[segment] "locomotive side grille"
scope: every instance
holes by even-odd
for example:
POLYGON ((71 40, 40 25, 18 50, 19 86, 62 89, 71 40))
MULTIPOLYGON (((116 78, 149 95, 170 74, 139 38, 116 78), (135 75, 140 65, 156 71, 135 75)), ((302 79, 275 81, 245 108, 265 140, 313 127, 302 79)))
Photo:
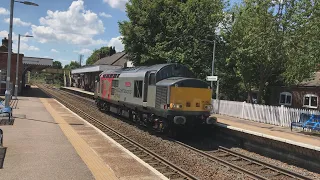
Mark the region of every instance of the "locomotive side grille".
POLYGON ((156 108, 160 108, 161 106, 161 104, 167 104, 167 97, 168 87, 158 86, 156 88, 156 101, 155 106, 156 108))

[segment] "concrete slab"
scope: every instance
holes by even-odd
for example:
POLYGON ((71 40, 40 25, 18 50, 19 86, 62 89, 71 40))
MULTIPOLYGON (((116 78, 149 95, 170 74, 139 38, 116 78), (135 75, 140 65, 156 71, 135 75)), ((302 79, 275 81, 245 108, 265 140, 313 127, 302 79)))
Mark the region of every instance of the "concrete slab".
POLYGON ((86 165, 79 156, 61 130, 58 124, 46 110, 40 100, 34 97, 19 97, 19 101, 17 107, 14 111, 15 122, 13 126, 1 126, 1 128, 4 132, 4 141, 3 146, 7 147, 7 150, 3 166, 3 169, 0 169, 0 179, 53 179, 75 179, 79 180, 86 179, 94 179, 93 175, 86 165))

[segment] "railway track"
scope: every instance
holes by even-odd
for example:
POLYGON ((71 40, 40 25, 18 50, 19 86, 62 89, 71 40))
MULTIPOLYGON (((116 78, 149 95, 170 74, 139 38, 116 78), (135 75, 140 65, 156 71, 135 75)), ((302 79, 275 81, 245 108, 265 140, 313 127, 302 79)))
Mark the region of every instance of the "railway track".
POLYGON ((224 147, 219 146, 218 150, 207 152, 205 152, 178 141, 175 142, 198 153, 210 159, 210 160, 217 161, 227 166, 240 173, 244 173, 251 177, 255 179, 269 180, 270 179, 298 179, 305 180, 303 179, 312 180, 307 177, 285 169, 268 164, 264 162, 238 153, 224 147))
POLYGON ((39 88, 48 95, 54 98, 63 104, 68 108, 74 112, 81 116, 90 123, 98 128, 124 147, 133 153, 145 162, 153 167, 165 176, 170 179, 175 180, 197 180, 198 178, 190 174, 184 170, 175 165, 169 161, 161 157, 155 153, 142 146, 138 143, 130 139, 131 138, 124 135, 109 127, 105 124, 80 109, 69 103, 64 99, 55 91, 44 86, 38 85, 39 88))
MULTIPOLYGON (((271 179, 310 179, 310 178, 288 170, 268 164, 262 161, 248 157, 228 149, 220 146, 217 150, 208 152, 203 151, 190 146, 184 143, 170 139, 178 144, 195 152, 213 161, 219 162, 225 166, 238 172, 246 175, 254 179, 264 179, 262 180, 271 179)), ((166 163, 163 165, 157 162, 153 162, 155 158, 153 156, 151 151, 147 153, 152 155, 145 155, 139 146, 133 146, 129 141, 119 137, 111 136, 115 140, 121 144, 130 151, 135 154, 147 163, 154 167, 161 172, 164 170, 164 175, 169 178, 170 174, 176 177, 175 174, 173 174, 179 170, 178 166, 173 168, 177 170, 169 170, 172 163, 166 163)), ((114 133, 109 131, 104 129, 106 125, 102 123, 98 120, 78 109, 72 105, 66 105, 64 100, 62 100, 62 103, 72 110, 79 114, 83 114, 84 115, 92 122, 109 135, 110 134, 114 133), (97 121, 101 123, 97 123, 97 121)), ((88 99, 80 96, 77 100, 84 103, 89 102, 88 99)), ((71 96, 76 96, 72 93, 63 91, 71 96)), ((161 157, 157 157, 158 161, 162 161, 161 157)), ((180 173, 179 172, 180 176, 185 173, 180 173)), ((178 179, 182 177, 178 177, 178 179)))

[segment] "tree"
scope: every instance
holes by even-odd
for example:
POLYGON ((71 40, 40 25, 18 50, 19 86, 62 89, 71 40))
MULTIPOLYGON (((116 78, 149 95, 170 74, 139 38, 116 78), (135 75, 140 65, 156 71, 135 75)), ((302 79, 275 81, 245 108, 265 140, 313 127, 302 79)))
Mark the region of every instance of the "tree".
POLYGON ((199 77, 203 78, 211 72, 212 50, 213 44, 204 42, 203 40, 213 40, 215 37, 215 30, 218 25, 223 19, 223 11, 224 5, 222 0, 205 0, 201 1, 195 0, 182 1, 172 0, 160 0, 156 1, 142 0, 132 0, 127 5, 127 14, 130 20, 121 22, 119 24, 121 34, 122 34, 126 52, 135 65, 149 65, 170 62, 178 62, 188 65, 195 73, 199 77))
POLYGON ((58 69, 62 69, 62 65, 60 61, 53 61, 53 68, 58 69))
POLYGON ((68 69, 73 69, 80 68, 81 67, 79 63, 80 62, 75 61, 71 61, 70 64, 65 65, 65 67, 63 68, 68 69))
POLYGON ((107 56, 111 56, 116 53, 115 47, 102 47, 99 49, 95 49, 89 58, 87 59, 86 64, 87 65, 91 65, 93 64, 100 59, 105 57, 107 56))
POLYGON ((285 53, 287 56, 286 70, 283 75, 287 84, 296 84, 302 81, 311 77, 315 71, 319 70, 320 58, 320 49, 319 51, 320 43, 320 1, 314 0, 291 0, 286 2, 282 5, 286 12, 283 21, 283 27, 285 43, 285 53))
POLYGON ((298 0, 284 1, 264 0, 246 0, 243 4, 235 8, 236 20, 232 28, 229 41, 232 47, 232 52, 229 59, 236 62, 237 75, 241 78, 247 92, 250 94, 252 88, 258 88, 258 103, 262 103, 262 98, 265 92, 267 85, 284 82, 291 84, 299 82, 311 76, 318 66, 319 58, 317 47, 319 47, 319 20, 319 3, 311 0, 296 1, 298 0))

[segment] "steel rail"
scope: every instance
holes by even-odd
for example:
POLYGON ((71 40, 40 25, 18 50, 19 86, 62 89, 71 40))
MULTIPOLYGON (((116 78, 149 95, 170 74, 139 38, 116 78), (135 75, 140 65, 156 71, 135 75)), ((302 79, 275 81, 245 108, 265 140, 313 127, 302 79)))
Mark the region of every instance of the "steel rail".
MULTIPOLYGON (((212 155, 212 154, 216 153, 221 152, 227 153, 225 154, 230 155, 240 158, 246 161, 250 163, 248 164, 254 164, 259 166, 265 169, 268 169, 276 173, 275 175, 271 175, 272 177, 282 175, 292 178, 297 179, 304 179, 311 180, 311 178, 309 178, 300 174, 287 170, 283 168, 268 164, 260 160, 255 159, 238 153, 224 147, 220 146, 218 150, 216 151, 212 151, 211 154, 205 152, 201 150, 195 148, 179 141, 173 140, 175 139, 169 139, 171 140, 182 146, 198 153, 205 157, 206 157, 212 160, 217 161, 227 166, 240 173, 244 173, 251 177, 255 179, 270 179, 270 177, 266 177, 258 174, 256 172, 245 169, 239 166, 227 161, 220 157, 212 155)), ((74 96, 76 94, 66 91, 65 92, 74 96)), ((83 98, 82 102, 86 101, 85 97, 83 97, 83 98)), ((81 93, 77 93, 77 95, 81 97, 81 93)))
POLYGON ((36 85, 49 96, 54 98, 63 103, 67 107, 71 110, 76 112, 78 115, 82 115, 88 120, 95 126, 100 129, 109 136, 122 145, 126 146, 131 152, 136 153, 138 157, 142 157, 142 160, 147 160, 150 162, 145 162, 152 166, 160 172, 162 171, 162 174, 170 179, 184 179, 197 180, 198 178, 192 175, 186 171, 175 165, 166 159, 153 152, 134 141, 110 127, 76 107, 65 100, 56 95, 57 92, 50 92, 49 88, 45 87, 41 87, 41 85, 36 85))

